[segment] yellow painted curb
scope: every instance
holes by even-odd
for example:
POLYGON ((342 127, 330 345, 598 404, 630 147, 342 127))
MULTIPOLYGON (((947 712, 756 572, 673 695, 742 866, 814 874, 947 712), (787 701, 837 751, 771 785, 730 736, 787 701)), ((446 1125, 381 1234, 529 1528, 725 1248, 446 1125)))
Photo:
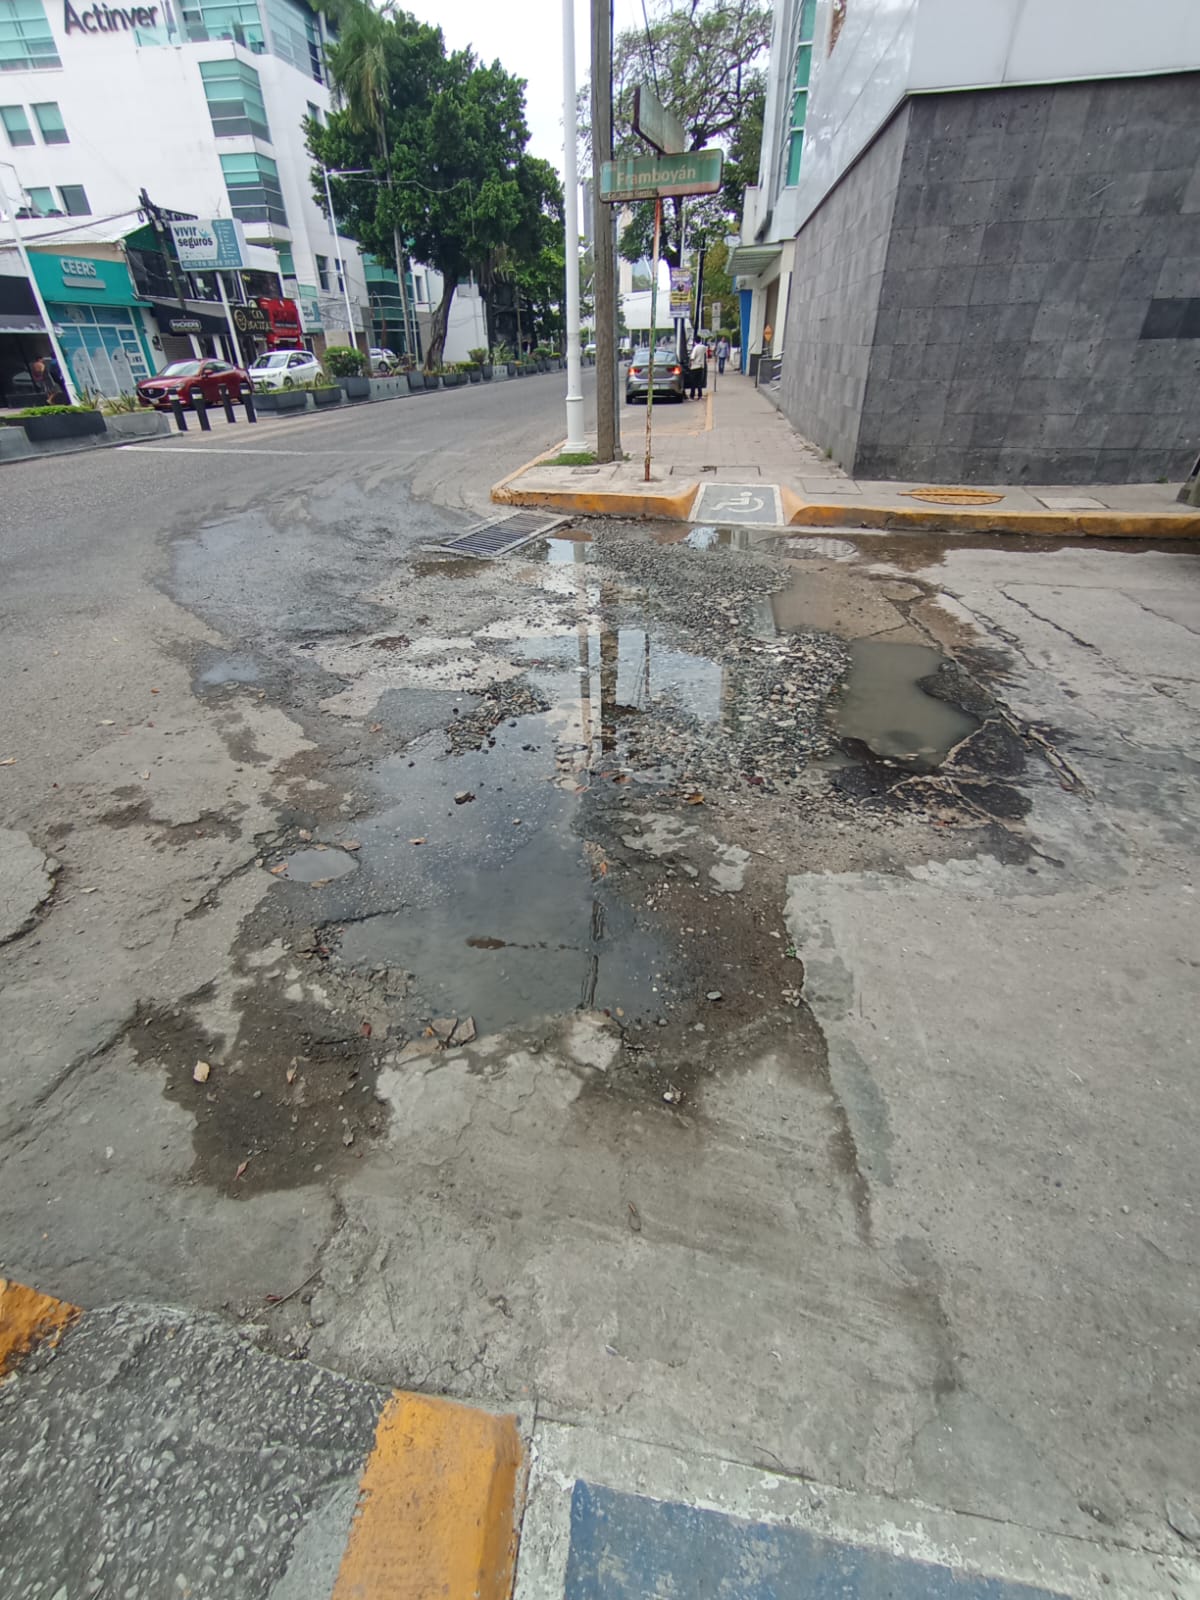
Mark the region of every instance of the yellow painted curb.
POLYGON ((651 490, 570 490, 550 488, 493 489, 492 498, 506 504, 586 515, 614 515, 679 520, 688 520, 699 486, 694 482, 677 491, 655 492, 651 490))
POLYGON ((861 527, 920 532, 957 531, 1017 535, 1155 539, 1188 539, 1200 537, 1200 514, 1159 512, 1145 513, 1121 511, 1039 512, 1014 509, 1005 511, 1002 506, 979 509, 938 508, 925 509, 867 505, 861 502, 807 503, 784 487, 784 507, 788 522, 825 527, 861 527))
POLYGON ((560 453, 565 449, 566 439, 544 451, 513 471, 493 486, 489 496, 496 503, 517 503, 510 500, 506 492, 508 486, 515 480, 550 457, 560 453))
POLYGON ((16 1360, 42 1341, 56 1343, 63 1333, 81 1314, 81 1308, 54 1298, 11 1280, 0 1278, 0 1374, 4 1373, 16 1360))
POLYGON ((514 1579, 520 1510, 524 1492, 524 1452, 515 1417, 495 1415, 436 1398, 398 1391, 387 1403, 378 1422, 374 1446, 361 1478, 359 1503, 331 1600, 509 1600, 514 1579))

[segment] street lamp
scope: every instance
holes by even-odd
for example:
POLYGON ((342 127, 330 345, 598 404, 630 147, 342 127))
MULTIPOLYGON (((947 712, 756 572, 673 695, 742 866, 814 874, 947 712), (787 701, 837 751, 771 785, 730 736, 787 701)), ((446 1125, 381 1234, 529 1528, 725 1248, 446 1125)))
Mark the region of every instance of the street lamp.
MULTIPOLYGON (((411 311, 411 332, 410 327, 410 311, 405 276, 404 254, 399 227, 393 229, 399 294, 403 326, 403 337, 410 356, 419 357, 420 338, 415 307, 411 311)), ((331 196, 329 186, 329 177, 363 177, 392 188, 392 179, 380 177, 370 169, 323 169, 325 176, 325 187, 331 222, 334 226, 335 247, 337 243, 337 231, 334 222, 331 196)))
POLYGON ((331 228, 334 236, 337 267, 341 278, 348 323, 348 338, 352 345, 356 342, 348 286, 348 275, 345 270, 337 224, 334 212, 329 180, 331 176, 342 178, 346 177, 367 175, 369 169, 329 169, 323 166, 324 185, 331 228))
MULTIPOLYGON (((33 273, 27 251, 19 229, 15 212, 20 207, 11 207, 4 182, 0 181, 0 207, 8 214, 22 267, 31 286, 35 301, 48 335, 56 361, 62 374, 64 389, 71 404, 78 404, 78 398, 65 354, 60 345, 38 282, 33 273)), ((16 167, 10 162, 0 160, 0 166, 13 172, 19 195, 24 193, 16 167)))
POLYGON ((567 433, 566 448, 567 452, 582 452, 584 447, 580 336, 580 293, 575 73, 574 0, 562 0, 564 171, 565 280, 567 357, 567 392, 565 401, 567 433))

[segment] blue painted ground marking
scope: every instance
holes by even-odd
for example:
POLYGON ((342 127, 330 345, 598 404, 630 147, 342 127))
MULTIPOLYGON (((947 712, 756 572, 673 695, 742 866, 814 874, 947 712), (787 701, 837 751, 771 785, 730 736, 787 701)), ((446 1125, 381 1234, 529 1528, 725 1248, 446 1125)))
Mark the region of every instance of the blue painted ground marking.
POLYGON ((818 1537, 795 1527, 745 1522, 716 1512, 634 1496, 576 1480, 571 1504, 571 1536, 564 1600, 1065 1600, 1061 1595, 1006 1580, 956 1575, 950 1568, 818 1537))

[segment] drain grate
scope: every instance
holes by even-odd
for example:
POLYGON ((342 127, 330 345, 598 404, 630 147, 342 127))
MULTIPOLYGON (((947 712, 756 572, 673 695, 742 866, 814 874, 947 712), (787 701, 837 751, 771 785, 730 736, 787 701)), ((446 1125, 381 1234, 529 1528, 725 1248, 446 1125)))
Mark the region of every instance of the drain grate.
POLYGON ((460 535, 422 547, 429 551, 494 559, 501 557, 537 538, 548 534, 568 521, 566 517, 548 518, 543 514, 519 511, 491 518, 460 535))

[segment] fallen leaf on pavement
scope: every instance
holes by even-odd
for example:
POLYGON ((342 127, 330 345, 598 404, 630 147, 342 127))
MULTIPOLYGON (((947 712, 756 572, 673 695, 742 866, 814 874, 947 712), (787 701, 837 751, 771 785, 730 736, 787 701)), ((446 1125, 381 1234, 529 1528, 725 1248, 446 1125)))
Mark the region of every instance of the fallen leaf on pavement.
POLYGON ((141 773, 140 776, 143 781, 149 781, 151 774, 149 770, 148 770, 141 773))
POLYGON ((696 792, 686 796, 684 803, 690 806, 701 805, 705 803, 705 798, 702 793, 696 792))
POLYGON ((193 1080, 198 1083, 204 1083, 208 1081, 211 1070, 211 1066, 209 1062, 202 1060, 197 1060, 192 1073, 193 1080))
POLYGON ((631 1231, 636 1232, 640 1232, 642 1227, 642 1223, 639 1211, 634 1202, 628 1202, 629 1224, 631 1231))
POLYGON ((241 1162, 236 1169, 234 1176, 235 1180, 241 1179, 245 1173, 249 1164, 248 1159, 241 1162))
POLYGON ((377 722, 369 725, 368 732, 375 733, 382 731, 384 724, 377 722))
POLYGON ((151 688, 149 693, 156 695, 160 692, 158 688, 151 688))
POLYGON ((297 1073, 297 1066, 294 1057, 286 1070, 286 1080, 288 1084, 294 1083, 297 1073))
POLYGON ((412 845, 422 845, 426 842, 426 838, 424 836, 412 838, 408 841, 412 845))
POLYGON ((362 848, 359 840, 351 840, 343 842, 342 848, 349 852, 357 851, 362 848))
POLYGON ((10 757, 8 758, 0 759, 0 767, 6 767, 16 765, 16 758, 10 757))
POLYGON ((282 862, 270 869, 271 875, 280 876, 287 873, 287 862, 282 862))
POLYGON ((314 889, 320 888, 326 886, 333 880, 327 877, 320 879, 314 880, 310 883, 310 887, 314 889))
POLYGON ((99 724, 101 726, 111 726, 115 725, 115 719, 102 719, 99 724))
POLYGON ((97 892, 97 888, 94 886, 82 888, 81 892, 84 894, 92 894, 97 892))

